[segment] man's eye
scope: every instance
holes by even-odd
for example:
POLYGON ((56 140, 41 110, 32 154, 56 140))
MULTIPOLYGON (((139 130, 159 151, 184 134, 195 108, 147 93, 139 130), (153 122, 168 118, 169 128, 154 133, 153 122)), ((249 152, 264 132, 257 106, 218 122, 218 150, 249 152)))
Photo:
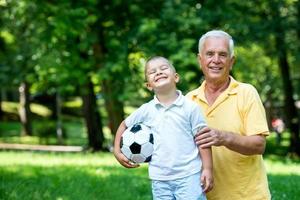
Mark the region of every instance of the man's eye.
POLYGON ((213 56, 213 52, 207 52, 206 55, 209 56, 213 56))
POLYGON ((227 53, 221 53, 220 56, 223 57, 227 57, 227 53))

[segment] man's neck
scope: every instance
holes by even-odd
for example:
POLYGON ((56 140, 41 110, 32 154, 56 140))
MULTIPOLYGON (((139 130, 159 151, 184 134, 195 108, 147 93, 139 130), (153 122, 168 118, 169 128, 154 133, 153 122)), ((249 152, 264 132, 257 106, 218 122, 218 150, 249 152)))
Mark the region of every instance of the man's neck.
POLYGON ((221 82, 220 80, 220 82, 206 81, 205 89, 210 93, 221 93, 227 89, 230 83, 230 77, 228 77, 228 78, 221 82))
POLYGON ((214 82, 206 81, 205 90, 205 96, 210 106, 211 105, 212 105, 220 94, 227 89, 230 83, 230 79, 228 76, 228 79, 224 81, 220 82, 214 82))

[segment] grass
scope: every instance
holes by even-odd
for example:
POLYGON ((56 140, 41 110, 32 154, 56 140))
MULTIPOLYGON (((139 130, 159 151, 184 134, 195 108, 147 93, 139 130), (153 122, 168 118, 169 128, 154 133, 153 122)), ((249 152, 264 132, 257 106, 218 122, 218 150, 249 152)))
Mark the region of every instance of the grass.
MULTIPOLYGON (((32 103, 30 106, 33 113, 32 124, 33 136, 21 136, 21 123, 19 122, 18 115, 19 104, 16 102, 7 102, 3 101, 5 102, 1 102, 3 111, 4 111, 6 120, 0 121, 0 143, 9 143, 32 144, 49 144, 53 145, 57 144, 56 134, 55 130, 50 133, 46 133, 48 137, 39 137, 40 133, 46 129, 49 128, 49 124, 56 123, 48 119, 51 113, 51 111, 46 107, 42 105, 32 103)), ((82 117, 64 114, 62 117, 62 124, 66 134, 66 137, 64 141, 64 145, 69 145, 86 146, 88 141, 87 140, 87 131, 82 117)), ((113 138, 108 127, 104 125, 103 130, 105 139, 104 146, 109 148, 112 143, 113 138)), ((65 102, 64 106, 70 109, 79 110, 82 103, 79 98, 69 102, 65 102)))
MULTIPOLYGON (((41 120, 35 120, 32 125, 34 134, 33 136, 20 136, 21 126, 20 122, 16 122, 10 121, 0 122, 0 143, 9 143, 32 144, 45 144, 43 143, 52 144, 56 144, 57 142, 56 135, 55 131, 49 134, 53 135, 46 138, 39 137, 37 132, 39 127, 39 129, 43 128, 43 124, 45 125, 44 128, 47 126, 47 121, 42 122, 41 120)), ((73 120, 75 119, 63 122, 63 125, 66 132, 67 137, 65 140, 65 145, 73 145, 84 146, 87 142, 87 134, 85 129, 83 120, 73 120)))
MULTIPOLYGON (((60 200, 92 199, 111 200, 117 199, 124 200, 138 199, 145 200, 152 199, 151 195, 150 182, 148 179, 147 164, 137 169, 126 169, 120 166, 115 160, 111 153, 98 153, 94 154, 86 153, 60 153, 4 151, 0 151, 0 199, 19 200, 51 199, 60 200)), ((272 195, 272 200, 297 200, 300 195, 300 161, 289 159, 287 155, 290 134, 285 131, 282 135, 282 141, 280 145, 276 144, 276 136, 272 133, 267 139, 267 146, 265 154, 265 161, 268 174, 269 184, 272 195)), ((40 137, 35 136, 20 137, 20 133, 21 127, 19 122, 10 121, 0 122, 0 142, 10 143, 37 144, 41 143, 40 137)), ((87 141, 87 136, 83 120, 71 118, 64 118, 63 122, 67 135, 65 142, 66 145, 75 145, 84 146, 87 141)), ((105 127, 104 132, 107 144, 111 143, 112 138, 107 127, 105 127)), ((15 113, 18 107, 14 104, 8 104, 6 107, 8 112, 15 113)), ((35 111, 41 113, 38 115, 47 114, 47 110, 36 107, 35 111)), ((42 122, 37 120, 33 122, 33 129, 42 122)), ((55 138, 50 138, 49 144, 56 144, 55 138)))
MULTIPOLYGON (((95 154, 87 153, 78 153, 74 154, 68 153, 50 153, 2 151, 0 154, 0 195, 1 199, 18 200, 30 200, 41 199, 62 200, 91 199, 112 200, 116 199, 125 200, 148 200, 152 199, 151 194, 150 182, 148 178, 147 165, 143 165, 139 168, 135 169, 126 169, 119 165, 111 153, 99 153, 95 154)), ((297 200, 300 195, 300 162, 275 156, 269 156, 265 158, 268 174, 269 182, 273 200, 297 200)))
POLYGON ((300 195, 300 163, 299 159, 298 161, 280 157, 269 156, 265 160, 268 173, 269 185, 273 198, 271 199, 276 200, 295 200, 299 199, 300 195))
POLYGON ((23 152, 0 152, 0 172, 1 176, 0 181, 0 195, 1 199, 20 200, 48 199, 65 200, 88 199, 99 199, 103 200, 122 199, 127 200, 136 199, 144 200, 151 199, 150 183, 147 176, 147 167, 143 166, 138 169, 130 170, 120 166, 110 153, 88 154, 61 154, 45 153, 23 152))

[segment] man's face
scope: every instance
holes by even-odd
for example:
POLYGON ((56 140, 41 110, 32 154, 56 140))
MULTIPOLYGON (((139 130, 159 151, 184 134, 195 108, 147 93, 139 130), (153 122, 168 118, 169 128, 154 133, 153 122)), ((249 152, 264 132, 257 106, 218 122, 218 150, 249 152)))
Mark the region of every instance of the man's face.
POLYGON ((204 74, 207 81, 217 82, 221 82, 229 80, 228 79, 229 73, 231 69, 234 62, 234 57, 230 58, 229 51, 229 42, 226 38, 220 37, 210 37, 205 40, 204 45, 202 50, 198 55, 198 59, 201 66, 201 68, 204 74))

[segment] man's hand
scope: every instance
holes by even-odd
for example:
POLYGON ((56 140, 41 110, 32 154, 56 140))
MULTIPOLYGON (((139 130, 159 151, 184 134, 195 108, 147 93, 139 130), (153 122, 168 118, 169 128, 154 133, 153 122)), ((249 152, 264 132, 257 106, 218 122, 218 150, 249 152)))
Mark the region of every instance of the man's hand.
POLYGON ((265 148, 266 140, 264 135, 248 135, 250 136, 241 135, 229 132, 212 129, 208 127, 205 127, 198 132, 195 137, 195 141, 197 145, 201 148, 205 148, 213 146, 224 146, 229 149, 244 155, 260 155, 264 153, 265 148))
POLYGON ((202 148, 205 148, 213 146, 219 146, 223 145, 224 140, 224 136, 221 131, 219 131, 214 129, 208 128, 210 127, 206 127, 202 129, 196 134, 195 139, 196 144, 202 148))

